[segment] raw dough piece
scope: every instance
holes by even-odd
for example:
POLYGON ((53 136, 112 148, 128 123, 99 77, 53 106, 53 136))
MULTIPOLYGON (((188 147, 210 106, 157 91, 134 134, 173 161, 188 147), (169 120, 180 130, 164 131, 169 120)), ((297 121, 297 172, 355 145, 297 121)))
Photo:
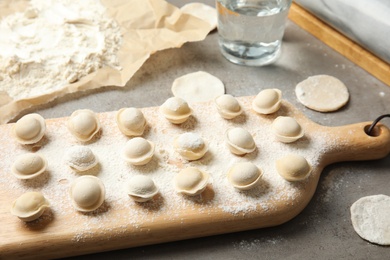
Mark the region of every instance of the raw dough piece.
POLYGON ((276 161, 276 167, 277 171, 282 177, 288 181, 299 181, 303 180, 307 178, 311 172, 311 167, 307 161, 303 156, 296 154, 289 154, 277 160, 276 161))
POLYGON ((46 208, 49 208, 49 203, 43 195, 42 193, 38 192, 26 192, 13 202, 11 210, 11 214, 16 216, 22 220, 27 222, 35 220, 42 215, 46 208))
POLYGON ((243 191, 252 189, 254 187, 258 184, 262 177, 262 171, 254 164, 250 162, 241 162, 243 163, 238 163, 234 165, 229 169, 228 174, 228 179, 231 184, 238 190, 243 190, 243 191))
POLYGON ((175 189, 178 193, 181 193, 190 196, 195 196, 201 194, 205 189, 209 181, 209 174, 200 170, 195 167, 189 167, 184 169, 183 169, 174 177, 174 181, 175 189))
POLYGON ((364 239, 376 244, 383 245, 390 245, 390 197, 385 195, 374 195, 361 198, 354 203, 351 207, 351 218, 353 226, 358 235, 364 239))
POLYGON ((180 10, 184 13, 189 14, 207 22, 208 23, 212 26, 212 30, 216 29, 218 21, 216 9, 208 5, 207 5, 200 3, 189 3, 183 6, 182 6, 180 10))
POLYGON ((32 144, 36 143, 40 141, 44 135, 46 130, 46 126, 45 119, 39 114, 34 113, 32 114, 28 114, 19 119, 13 126, 13 133, 17 141, 22 144, 32 144))
POLYGON ((312 76, 301 82, 296 86, 295 91, 297 97, 300 102, 307 107, 313 110, 321 112, 327 112, 336 111, 347 103, 349 99, 349 93, 347 87, 341 81, 334 77, 327 75, 318 75, 316 76, 312 76))
POLYGON ((134 138, 129 140, 126 144, 123 151, 123 158, 128 162, 134 165, 144 165, 151 161, 152 158, 154 154, 155 148, 155 147, 154 143, 145 139, 141 137, 136 137, 134 138))
POLYGON ((192 114, 192 110, 188 105, 187 101, 179 97, 172 97, 168 99, 160 106, 160 112, 164 115, 167 120, 174 124, 180 124, 186 121, 192 114))
POLYGON ((16 177, 19 179, 31 179, 43 173, 46 169, 47 165, 47 161, 44 156, 34 153, 26 153, 17 157, 15 161, 12 166, 11 171, 14 175, 16 177))
POLYGON ((242 114, 243 110, 240 104, 237 100, 236 98, 229 94, 225 94, 218 97, 214 100, 219 113, 223 118, 228 119, 232 119, 242 114))
POLYGON ((134 201, 141 202, 145 202, 151 200, 159 191, 154 182, 150 177, 141 175, 137 175, 132 178, 129 182, 127 186, 128 190, 128 194, 134 201))
POLYGON ((282 94, 281 90, 277 89, 265 89, 261 91, 260 91, 253 101, 252 106, 253 110, 258 113, 261 114, 271 114, 279 110, 279 109, 281 105, 282 94))
POLYGON ((202 71, 198 71, 193 73, 187 74, 178 78, 174 81, 171 89, 174 96, 179 97, 185 100, 189 103, 204 102, 212 100, 219 96, 224 94, 225 90, 224 85, 222 81, 216 77, 206 72, 202 71))
POLYGON ((66 152, 65 157, 65 163, 73 169, 74 169, 81 172, 86 171, 94 167, 98 164, 98 161, 95 155, 90 148, 89 148, 85 146, 81 146, 77 145, 72 147, 66 152))
POLYGON ((128 108, 123 108, 118 111, 116 115, 116 120, 119 130, 124 134, 128 136, 141 136, 143 133, 145 129, 147 123, 145 118, 143 114, 139 109, 132 107, 128 108))
POLYGON ((82 212, 90 212, 95 210, 100 207, 103 203, 105 199, 105 187, 102 181, 98 178, 94 176, 89 175, 85 175, 75 179, 71 185, 69 193, 72 201, 72 203, 75 209, 82 212))
POLYGON ((230 129, 226 130, 225 138, 229 149, 233 154, 242 155, 253 152, 256 148, 256 145, 252 135, 245 129, 238 127, 230 129))
POLYGON ((190 161, 197 160, 203 157, 207 151, 208 149, 207 145, 203 139, 199 134, 190 132, 188 133, 184 133, 177 137, 174 141, 174 147, 177 152, 185 159, 190 161))
POLYGON ((79 141, 86 142, 91 140, 99 131, 101 126, 97 116, 92 110, 86 109, 81 109, 73 112, 69 118, 67 123, 68 128, 72 135, 76 137, 79 141))
POLYGON ((288 116, 279 116, 273 121, 272 126, 272 130, 274 134, 276 140, 285 143, 289 143, 294 142, 304 136, 304 132, 302 128, 298 122, 293 118, 288 116))

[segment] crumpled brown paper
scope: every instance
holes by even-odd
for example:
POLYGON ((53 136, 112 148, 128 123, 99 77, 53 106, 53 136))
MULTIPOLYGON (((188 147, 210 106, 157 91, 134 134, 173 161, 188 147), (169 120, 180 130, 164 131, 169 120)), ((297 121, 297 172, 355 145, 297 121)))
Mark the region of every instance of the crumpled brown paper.
MULTIPOLYGON (((22 111, 30 107, 46 103, 58 97, 79 91, 98 88, 104 86, 124 86, 148 58, 155 52, 169 48, 181 47, 186 42, 203 40, 213 28, 210 24, 191 15, 182 13, 178 8, 162 0, 101 0, 102 4, 107 7, 109 14, 115 18, 120 25, 123 36, 123 42, 118 54, 120 65, 123 69, 121 71, 108 67, 104 67, 84 77, 75 83, 64 86, 62 89, 30 98, 15 100, 6 93, 0 91, 0 124, 4 124, 16 116, 22 111)), ((28 4, 28 0, 2 0, 0 4, 0 18, 17 11, 22 11, 28 4)))

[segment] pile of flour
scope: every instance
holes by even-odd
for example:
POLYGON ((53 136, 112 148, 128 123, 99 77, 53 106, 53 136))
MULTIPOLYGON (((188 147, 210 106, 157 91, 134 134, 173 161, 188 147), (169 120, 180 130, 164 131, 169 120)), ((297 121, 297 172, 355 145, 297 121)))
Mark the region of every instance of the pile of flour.
POLYGON ((23 13, 15 13, 0 20, 0 90, 5 92, 14 99, 19 99, 39 96, 60 89, 67 84, 72 83, 102 67, 108 66, 120 70, 117 54, 122 40, 119 25, 112 19, 107 16, 105 7, 97 0, 85 0, 81 1, 73 0, 31 0, 30 5, 23 13))

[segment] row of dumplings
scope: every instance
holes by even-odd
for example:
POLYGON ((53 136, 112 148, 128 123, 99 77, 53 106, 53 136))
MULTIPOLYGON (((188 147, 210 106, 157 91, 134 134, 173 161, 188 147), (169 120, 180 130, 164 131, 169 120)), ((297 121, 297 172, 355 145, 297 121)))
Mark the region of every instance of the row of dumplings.
MULTIPOLYGON (((208 149, 207 145, 201 136, 195 133, 184 133, 175 138, 174 143, 175 150, 186 160, 197 160, 203 157, 208 149)), ((46 159, 41 155, 32 153, 28 153, 20 156, 16 159, 12 167, 12 172, 17 178, 24 179, 28 179, 33 178, 41 174, 45 170, 47 163, 46 159)), ((153 158, 155 144, 141 137, 136 137, 127 142, 122 153, 125 160, 134 165, 143 165, 148 163, 153 158)), ((76 137, 80 140, 88 140, 92 137, 81 133, 96 133, 100 127, 99 122, 93 112, 89 110, 78 110, 73 113, 68 122, 69 129, 73 129, 76 137)), ((14 132, 16 137, 25 141, 29 138, 31 142, 35 142, 43 136, 45 126, 44 119, 37 114, 30 114, 20 119, 14 126, 14 132), (42 125, 40 129, 36 129, 38 125, 42 125)), ((120 130, 127 135, 141 135, 145 129, 146 121, 141 111, 135 108, 125 108, 118 111, 116 117, 120 130)), ((254 140, 251 134, 246 130, 240 127, 236 127, 227 130, 225 134, 226 143, 231 152, 238 155, 241 155, 253 152, 256 148, 254 140)), ((277 140, 288 143, 296 140, 303 136, 303 129, 293 118, 280 116, 273 121, 272 128, 277 140)), ((97 163, 96 157, 89 148, 80 146, 74 146, 67 152, 66 161, 68 165, 77 170, 84 171, 94 167, 97 163)), ((268 89, 259 93, 253 102, 253 109, 263 108, 260 112, 275 112, 280 106, 280 102, 281 92, 276 89, 268 89), (270 109, 265 111, 266 106, 270 109)), ((225 95, 216 99, 216 103, 220 105, 221 110, 226 115, 227 107, 234 108, 238 105, 241 109, 236 99, 229 95, 225 95), (236 105, 227 105, 231 103, 236 105)), ((185 108, 189 108, 184 101, 171 98, 164 103, 161 109, 168 107, 173 111, 181 111, 185 108)))
MULTIPOLYGON (((45 171, 47 166, 47 160, 42 154, 36 153, 25 153, 18 156, 13 163, 11 168, 11 172, 17 179, 31 179, 37 177, 45 171)), ((198 134, 194 132, 189 132, 178 135, 173 142, 173 146, 175 151, 186 160, 191 161, 200 159, 208 152, 208 146, 204 139, 198 134)), ((152 142, 142 137, 134 137, 126 142, 122 152, 122 156, 124 160, 133 165, 144 165, 150 162, 154 155, 155 151, 155 144, 152 142)), ((98 160, 95 155, 89 147, 80 145, 76 145, 69 148, 66 152, 64 158, 65 163, 73 169, 80 172, 86 171, 94 167, 98 164, 98 160)), ((252 135, 244 128, 237 127, 228 129, 225 135, 226 145, 233 154, 242 155, 253 152, 256 148, 256 145, 252 135)))
MULTIPOLYGON (((90 212, 99 208, 104 202, 106 193, 104 183, 98 178, 91 175, 84 175, 75 179, 72 183, 69 190, 69 195, 74 208, 78 211, 83 212, 90 212)), ((11 209, 11 213, 26 222, 35 220, 41 216, 46 209, 50 207, 49 201, 39 192, 26 192, 14 201, 11 209)), ((174 187, 177 192, 186 196, 195 196, 201 194, 206 188, 209 183, 209 174, 195 167, 187 167, 174 176, 174 187)), ((250 162, 235 163, 228 171, 227 177, 232 186, 238 190, 243 191, 249 190, 258 185, 261 181, 263 174, 262 170, 257 166, 250 162)), ((311 173, 311 167, 303 157, 294 154, 290 154, 276 161, 276 168, 280 175, 291 181, 303 180, 311 173)), ((127 193, 134 201, 142 203, 153 199, 159 192, 159 190, 155 183, 150 177, 143 175, 135 175, 127 184, 127 193)))
MULTIPOLYGON (((286 116, 278 116, 272 124, 272 129, 277 140, 286 143, 290 143, 295 141, 304 136, 304 131, 298 122, 294 118, 286 116)), ((186 121, 191 116, 192 111, 187 102, 181 98, 175 97, 170 97, 160 108, 160 110, 167 120, 174 124, 180 124, 186 121)), ((259 114, 271 114, 277 112, 281 106, 282 92, 278 89, 266 89, 259 92, 252 103, 252 109, 259 114)), ((226 119, 232 119, 242 114, 243 110, 236 98, 228 94, 217 97, 214 101, 220 116, 226 119)), ((249 145, 248 147, 235 149, 235 152, 231 149, 233 153, 242 154, 253 151, 248 133, 238 128, 227 132, 228 138, 228 142, 230 142, 232 147, 236 146, 235 141, 249 145)))
MULTIPOLYGON (((81 109, 73 112, 67 122, 67 126, 72 135, 80 141, 86 142, 92 139, 99 131, 101 126, 98 118, 93 111, 86 109, 81 109)), ((38 114, 29 114, 24 116, 15 123, 13 127, 13 133, 17 141, 22 144, 33 144, 39 142, 45 134, 46 126, 44 118, 38 114)), ((116 115, 116 120, 119 130, 124 134, 128 136, 141 136, 145 129, 147 123, 143 114, 139 109, 131 107, 132 108, 123 108, 118 111, 116 115)), ((174 124, 180 124, 186 121, 192 115, 192 110, 186 101, 177 97, 171 97, 164 102, 160 107, 160 111, 165 117, 169 121, 174 124)), ((302 128, 294 118, 281 116, 276 118, 272 126, 275 135, 278 140, 284 142, 292 142, 298 139, 304 135, 302 128)), ((270 114, 275 112, 281 107, 281 91, 278 89, 265 89, 258 93, 252 103, 252 109, 259 114, 270 114)), ((218 111, 221 116, 226 119, 231 119, 240 115, 243 110, 237 99, 228 94, 216 97, 215 102, 218 111)))
MULTIPOLYGON (((101 127, 100 122, 94 112, 88 109, 81 109, 73 112, 67 122, 67 126, 71 134, 78 140, 82 142, 90 141, 99 131, 101 127)), ((17 141, 22 144, 34 144, 40 141, 44 135, 46 130, 46 126, 44 118, 38 114, 34 113, 25 115, 14 124, 12 131, 17 141)), ((135 108, 123 108, 117 112, 116 119, 117 119, 118 127, 123 134, 130 136, 138 136, 143 134, 146 125, 146 121, 141 111, 135 108)))

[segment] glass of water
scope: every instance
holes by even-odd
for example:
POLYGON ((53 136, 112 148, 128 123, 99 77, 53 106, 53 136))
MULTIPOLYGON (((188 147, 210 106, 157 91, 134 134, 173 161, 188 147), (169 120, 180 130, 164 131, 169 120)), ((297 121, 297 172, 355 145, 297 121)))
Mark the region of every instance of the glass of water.
POLYGON ((291 6, 292 0, 216 0, 218 15, 218 25, 219 43, 221 51, 225 58, 234 63, 239 64, 253 66, 261 66, 269 64, 275 61, 280 55, 282 38, 284 33, 288 12, 291 6))

